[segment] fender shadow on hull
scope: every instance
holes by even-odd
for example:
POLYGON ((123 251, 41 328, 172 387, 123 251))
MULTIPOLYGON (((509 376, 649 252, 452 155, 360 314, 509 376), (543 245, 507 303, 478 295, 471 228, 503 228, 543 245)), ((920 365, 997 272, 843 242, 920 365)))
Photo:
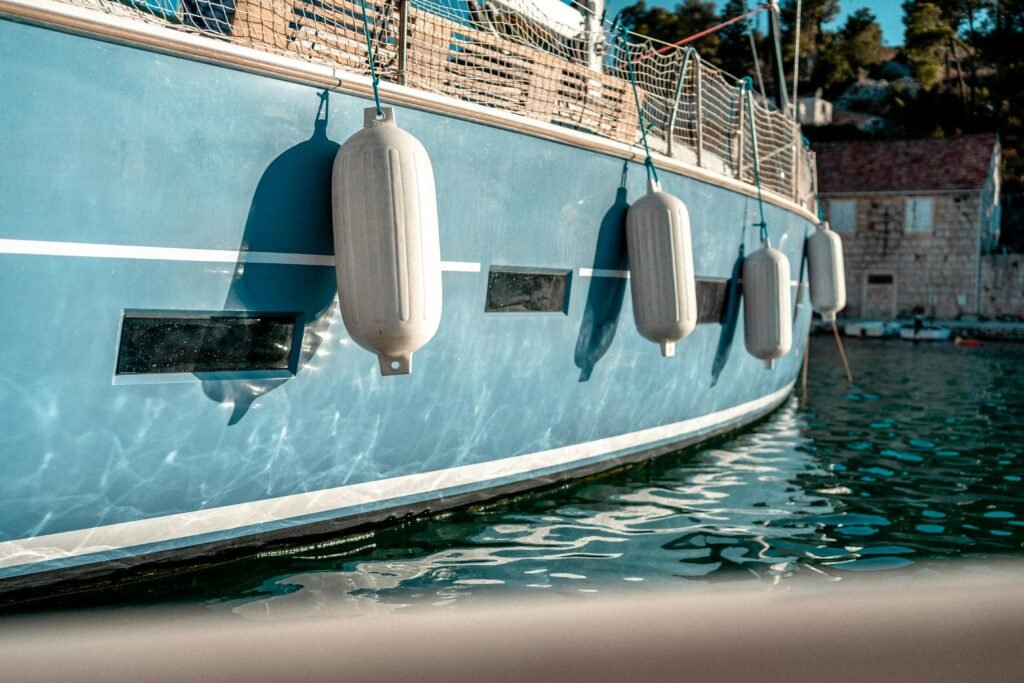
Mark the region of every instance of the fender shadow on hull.
MULTIPOLYGON (((615 336, 626 290, 626 279, 621 277, 593 277, 590 283, 573 361, 580 370, 579 382, 588 382, 596 365, 606 354, 615 336)), ((616 192, 615 200, 602 219, 598 233, 593 266, 594 270, 625 271, 628 267, 628 256, 626 244, 626 218, 629 207, 626 184, 629 163, 624 163, 620 185, 616 192)))
MULTIPOLYGON (((315 266, 287 266, 245 262, 244 255, 249 252, 289 253, 334 255, 331 215, 332 168, 339 145, 327 136, 329 117, 329 93, 322 90, 311 137, 287 150, 272 161, 260 179, 254 193, 230 287, 223 308, 231 312, 296 312, 302 314, 298 322, 303 327, 295 370, 296 375, 314 357, 337 310, 337 286, 334 268, 315 266)), ((202 390, 209 399, 232 406, 228 426, 238 424, 258 398, 287 382, 288 378, 252 380, 244 379, 202 380, 202 390)))

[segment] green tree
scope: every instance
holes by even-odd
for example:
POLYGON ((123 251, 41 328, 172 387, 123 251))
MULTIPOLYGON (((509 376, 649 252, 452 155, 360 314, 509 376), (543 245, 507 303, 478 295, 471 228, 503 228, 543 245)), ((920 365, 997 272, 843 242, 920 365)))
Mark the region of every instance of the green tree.
POLYGON ((867 8, 861 8, 849 16, 838 36, 841 48, 850 64, 855 69, 864 69, 872 67, 881 63, 886 55, 882 42, 882 30, 875 17, 867 8))
MULTIPOLYGON (((839 0, 801 0, 800 25, 800 49, 801 71, 808 73, 814 68, 814 61, 828 39, 824 25, 836 19, 841 9, 839 0)), ((783 56, 788 66, 792 64, 795 45, 797 5, 796 0, 785 0, 780 6, 780 14, 782 29, 783 56)))
POLYGON ((933 89, 943 81, 943 75, 946 71, 949 48, 955 31, 945 17, 941 8, 932 2, 919 2, 915 0, 909 0, 903 3, 905 32, 905 51, 912 67, 916 78, 927 91, 933 89))
MULTIPOLYGON (((713 0, 684 0, 671 11, 658 7, 647 7, 645 0, 640 1, 622 10, 619 20, 627 29, 668 43, 673 43, 712 27, 720 22, 713 0)), ((703 58, 714 61, 720 39, 717 34, 713 33, 695 42, 693 46, 697 48, 703 58)))
MULTIPOLYGON (((729 73, 739 76, 747 75, 753 71, 753 55, 751 51, 748 34, 752 31, 751 19, 744 19, 723 28, 719 33, 720 42, 717 51, 717 65, 729 73)), ((748 6, 746 0, 728 0, 722 10, 721 20, 725 21, 742 15, 748 11, 748 6)))
POLYGON ((885 51, 882 44, 882 31, 874 15, 868 9, 860 9, 849 16, 841 30, 837 32, 823 32, 811 81, 811 86, 824 88, 828 96, 833 97, 839 94, 858 79, 862 71, 867 71, 884 61, 885 51))
POLYGON ((810 79, 810 85, 815 88, 819 87, 823 88, 827 97, 834 97, 839 94, 852 82, 856 79, 857 73, 845 54, 840 40, 835 33, 830 32, 824 36, 820 49, 815 62, 815 68, 810 79))
POLYGON ((679 18, 675 12, 661 7, 648 7, 644 0, 640 0, 634 4, 626 7, 618 14, 618 20, 622 26, 631 31, 660 40, 668 41, 679 33, 679 18))
MULTIPOLYGON (((981 84, 987 91, 984 102, 976 110, 977 115, 989 115, 993 124, 1000 132, 1003 146, 1004 168, 1004 185, 1008 192, 1024 193, 1024 80, 1024 0, 1001 0, 994 3, 988 13, 989 20, 985 31, 976 40, 983 72, 988 74, 980 78, 981 84)), ((1017 221, 1013 224, 1004 219, 1004 230, 1020 251, 1024 251, 1024 212, 1019 212, 1014 216, 1008 215, 1004 218, 1017 221), (1018 232, 1013 236, 1014 226, 1018 232)))

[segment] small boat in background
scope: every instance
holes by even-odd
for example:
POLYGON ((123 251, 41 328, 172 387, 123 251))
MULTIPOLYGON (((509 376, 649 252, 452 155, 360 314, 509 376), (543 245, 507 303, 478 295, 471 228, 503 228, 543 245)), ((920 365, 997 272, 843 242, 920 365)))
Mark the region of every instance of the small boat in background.
POLYGON ((957 336, 954 340, 954 345, 958 347, 975 348, 983 346, 983 342, 980 340, 972 338, 968 338, 957 336))
POLYGON ((951 334, 951 330, 946 327, 914 324, 902 326, 899 331, 900 338, 913 341, 946 341, 950 339, 951 334))
POLYGON ((900 331, 900 324, 888 321, 862 321, 864 322, 850 323, 844 326, 844 334, 849 337, 870 338, 886 338, 896 336, 900 331))

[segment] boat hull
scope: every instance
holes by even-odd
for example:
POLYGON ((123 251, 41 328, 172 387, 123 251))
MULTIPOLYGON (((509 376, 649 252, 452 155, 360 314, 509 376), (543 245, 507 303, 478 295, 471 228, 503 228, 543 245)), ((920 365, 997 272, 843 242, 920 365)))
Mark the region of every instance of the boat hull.
MULTIPOLYGON (((794 287, 796 348, 768 371, 742 348, 743 323, 701 323, 668 360, 633 325, 623 227, 626 207, 645 192, 643 167, 602 153, 412 107, 398 108, 401 125, 424 143, 435 165, 445 304, 438 334, 418 353, 413 375, 382 378, 373 356, 350 341, 338 312, 330 219, 330 173, 336 147, 361 126, 366 99, 258 74, 13 22, 0 21, 0 84, 6 103, 0 107, 0 285, 5 293, 0 388, 3 478, 0 482, 0 587, 47 581, 65 570, 144 561, 162 554, 247 546, 329 523, 332 530, 515 491, 610 467, 727 430, 763 415, 785 399, 799 368, 810 317, 804 287, 794 287), (140 312, 172 314, 293 314, 300 336, 288 371, 117 374, 124 316, 140 312), (545 313, 485 312, 489 271, 497 266, 565 272, 568 292, 564 311, 545 313)), ((697 276, 728 281, 742 249, 756 249, 755 199, 725 186, 663 171, 661 184, 690 208, 697 276)), ((798 274, 809 222, 799 211, 766 206, 771 238, 798 274)))
POLYGON ((900 328, 900 324, 895 322, 879 321, 870 321, 861 323, 849 323, 845 325, 844 330, 846 336, 861 338, 890 338, 898 335, 900 328))

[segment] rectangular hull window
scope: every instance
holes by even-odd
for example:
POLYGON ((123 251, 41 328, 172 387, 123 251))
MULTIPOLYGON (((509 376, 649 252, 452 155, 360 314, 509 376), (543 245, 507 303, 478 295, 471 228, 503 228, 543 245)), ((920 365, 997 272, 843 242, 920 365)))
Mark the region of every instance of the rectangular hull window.
POLYGON ((485 312, 546 312, 567 313, 570 271, 504 268, 492 267, 489 273, 485 312))
POLYGON ((296 327, 296 316, 268 315, 237 316, 225 315, 195 316, 170 316, 126 314, 123 321, 116 371, 118 375, 280 370, 289 370, 291 361, 296 327))
POLYGON ((717 324, 722 322, 726 310, 729 280, 703 279, 697 278, 696 283, 696 295, 698 307, 698 315, 697 320, 698 324, 713 323, 717 324))

